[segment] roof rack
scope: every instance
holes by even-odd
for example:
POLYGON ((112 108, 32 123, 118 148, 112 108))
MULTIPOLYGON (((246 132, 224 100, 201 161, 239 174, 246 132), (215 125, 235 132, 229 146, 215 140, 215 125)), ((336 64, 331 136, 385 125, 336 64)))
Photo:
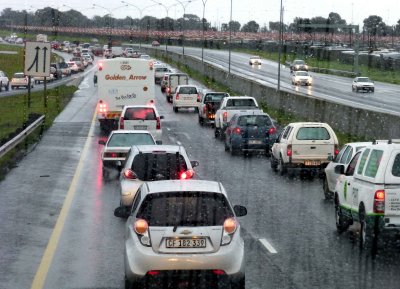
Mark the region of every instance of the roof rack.
POLYGON ((400 144, 400 139, 390 139, 389 141, 388 139, 388 144, 400 144))
POLYGON ((373 140, 372 143, 373 145, 381 143, 389 143, 390 139, 389 141, 387 140, 373 140))

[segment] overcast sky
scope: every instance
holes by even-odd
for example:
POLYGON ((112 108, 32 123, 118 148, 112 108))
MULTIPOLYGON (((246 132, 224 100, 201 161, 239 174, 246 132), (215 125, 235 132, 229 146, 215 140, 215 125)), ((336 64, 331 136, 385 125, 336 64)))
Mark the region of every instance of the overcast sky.
MULTIPOLYGON (((395 25, 400 18, 400 0, 283 0, 284 14, 284 21, 287 25, 296 17, 309 18, 320 16, 327 18, 330 12, 336 12, 350 24, 363 24, 363 20, 371 15, 379 15, 387 25, 395 25)), ((129 15, 134 18, 140 17, 138 9, 132 6, 124 7, 120 0, 71 0, 67 1, 53 0, 0 0, 0 9, 9 8, 16 10, 28 9, 32 11, 50 6, 65 12, 71 8, 62 5, 68 5, 81 12, 90 18, 96 15, 105 15, 111 11, 113 18, 124 18, 129 15), (93 7, 93 2, 106 8, 93 7)), ((232 0, 233 6, 232 19, 238 21, 242 24, 254 19, 260 26, 267 25, 269 21, 279 21, 280 0, 232 0)), ((231 0, 194 0, 190 1, 180 0, 183 4, 187 4, 186 13, 195 14, 202 18, 203 8, 203 1, 206 1, 205 8, 205 17, 214 26, 218 26, 229 21, 231 0)), ((143 10, 142 16, 149 15, 159 18, 166 17, 166 10, 163 6, 155 4, 155 2, 161 3, 169 8, 168 16, 175 19, 181 17, 183 13, 183 8, 176 0, 125 0, 143 10)))

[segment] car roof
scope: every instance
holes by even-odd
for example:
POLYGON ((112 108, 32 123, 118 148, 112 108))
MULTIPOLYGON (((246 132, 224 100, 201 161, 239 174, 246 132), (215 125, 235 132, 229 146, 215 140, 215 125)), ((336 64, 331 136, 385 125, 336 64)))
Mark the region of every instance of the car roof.
POLYGON ((124 108, 154 108, 152 109, 157 110, 155 106, 150 104, 146 104, 142 105, 125 105, 124 108))
POLYGON ((185 150, 183 146, 175 145, 142 145, 138 146, 134 145, 136 146, 132 146, 132 150, 133 149, 137 150, 143 153, 151 153, 156 151, 160 151, 169 153, 184 152, 185 150))
POLYGON ((327 123, 317 122, 294 122, 287 125, 294 126, 322 126, 320 127, 328 125, 327 123))
POLYGON ((110 135, 113 134, 148 134, 152 135, 151 134, 149 131, 145 130, 126 130, 120 129, 122 130, 113 130, 110 134, 110 135))
POLYGON ((177 87, 194 87, 199 88, 195 85, 189 84, 185 85, 180 85, 177 87))
POLYGON ((260 115, 264 115, 270 117, 268 114, 260 110, 255 110, 251 112, 247 111, 248 112, 239 112, 234 115, 243 116, 247 116, 260 115))
POLYGON ((148 193, 172 192, 177 191, 181 191, 188 192, 186 191, 199 192, 197 191, 204 192, 211 192, 225 194, 220 183, 215 181, 197 180, 164 180, 160 181, 154 181, 146 183, 148 189, 148 193))

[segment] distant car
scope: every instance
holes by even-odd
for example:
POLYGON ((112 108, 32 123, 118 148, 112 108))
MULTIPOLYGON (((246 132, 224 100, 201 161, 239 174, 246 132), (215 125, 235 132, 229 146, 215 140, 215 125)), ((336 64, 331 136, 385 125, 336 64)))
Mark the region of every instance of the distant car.
MULTIPOLYGON (((47 78, 46 76, 46 82, 50 82, 54 81, 54 75, 55 69, 54 67, 50 67, 50 74, 47 78)), ((40 76, 36 76, 34 82, 36 84, 38 84, 45 81, 45 77, 40 76)))
MULTIPOLYGON (((239 205, 232 206, 228 199, 228 194, 220 182, 196 180, 165 180, 143 184, 139 190, 126 224, 124 243, 125 279, 125 288, 221 288, 245 289, 245 248, 240 225, 236 218, 247 215, 247 209, 239 205), (168 284, 168 286, 162 287, 160 285, 168 284), (200 281, 202 286, 198 286, 200 281)), ((115 212, 116 217, 124 217, 115 212)))
POLYGON ((272 120, 269 115, 260 111, 252 111, 254 112, 239 113, 234 115, 231 119, 225 131, 225 151, 230 151, 232 155, 241 152, 261 152, 268 156, 270 155, 270 150, 277 137, 277 130, 272 120))
POLYGON ((160 84, 163 77, 165 73, 171 72, 171 70, 164 64, 154 64, 155 72, 155 82, 156 84, 160 84))
POLYGON ((132 146, 126 159, 125 164, 120 173, 120 193, 121 195, 120 206, 128 209, 132 206, 133 200, 140 186, 144 182, 148 182, 160 180, 191 179, 195 173, 193 169, 198 165, 198 161, 190 161, 183 146, 171 145, 143 145, 141 146, 132 146))
POLYGON ((118 125, 118 129, 133 130, 146 130, 150 132, 156 140, 161 140, 162 136, 161 121, 164 117, 159 115, 158 111, 154 105, 148 104, 150 105, 126 105, 122 110, 118 125))
POLYGON ((10 82, 9 79, 3 71, 0 71, 0 92, 1 92, 3 88, 7 91, 9 90, 9 86, 10 82))
POLYGON ((249 65, 260 65, 262 64, 260 56, 251 56, 249 60, 249 65))
POLYGON ((337 156, 326 166, 325 170, 325 176, 323 182, 323 190, 325 199, 333 198, 334 194, 335 188, 339 174, 335 172, 335 167, 338 165, 344 165, 344 169, 346 170, 348 165, 355 154, 362 148, 368 145, 372 144, 372 142, 356 142, 354 143, 349 143, 345 144, 339 152, 337 156))
POLYGON ((291 74, 291 83, 294 85, 302 85, 311 86, 313 82, 312 76, 306 71, 293 71, 291 74))
POLYGON ((35 80, 32 76, 31 79, 30 83, 29 81, 29 77, 27 76, 22 72, 17 72, 19 73, 15 73, 12 78, 10 83, 11 89, 13 89, 21 87, 29 88, 29 86, 32 88, 34 88, 34 82, 35 80))
POLYGON ((308 71, 309 69, 308 65, 306 64, 304 60, 295 60, 291 63, 290 68, 290 70, 291 72, 296 71, 308 71))
POLYGON ((151 60, 151 57, 149 55, 145 54, 142 54, 138 57, 141 59, 151 60))
POLYGON ((370 92, 374 92, 374 82, 370 79, 367 77, 357 77, 353 79, 352 86, 352 91, 354 92, 363 91, 370 92))
POLYGON ((24 39, 22 38, 18 38, 15 40, 15 44, 23 44, 24 43, 24 39))
POLYGON ((198 103, 201 99, 199 89, 197 86, 191 85, 179 85, 176 89, 176 90, 172 98, 172 105, 174 112, 178 112, 179 108, 195 108, 196 113, 198 110, 198 103))
POLYGON ((63 75, 62 69, 60 64, 58 63, 51 63, 50 66, 54 68, 55 68, 54 77, 56 79, 61 79, 63 75))
POLYGON ((69 76, 73 73, 72 72, 69 66, 66 62, 61 62, 60 61, 59 66, 63 75, 65 76, 69 76))
POLYGON ((147 131, 131 130, 113 130, 106 141, 100 139, 98 143, 104 146, 101 157, 102 159, 102 174, 104 179, 107 180, 109 177, 111 170, 116 169, 120 170, 120 169, 124 164, 127 154, 133 145, 155 145, 156 142, 152 135, 147 131))
POLYGON ((67 61, 67 64, 69 67, 71 71, 71 73, 76 73, 80 71, 80 68, 77 63, 73 61, 69 61, 68 63, 67 61))
POLYGON ((160 44, 159 42, 155 40, 156 41, 152 41, 152 45, 153 47, 157 47, 161 45, 160 44))

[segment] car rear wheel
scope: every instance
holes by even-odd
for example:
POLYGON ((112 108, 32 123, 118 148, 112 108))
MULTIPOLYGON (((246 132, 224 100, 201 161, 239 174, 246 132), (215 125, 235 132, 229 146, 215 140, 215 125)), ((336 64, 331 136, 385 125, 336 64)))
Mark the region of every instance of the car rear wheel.
POLYGON ((278 166, 278 160, 272 155, 274 154, 271 154, 270 163, 271 169, 275 172, 277 172, 278 166))
POLYGON ((327 200, 331 199, 331 191, 330 193, 328 182, 326 177, 325 175, 323 182, 323 190, 326 201, 327 200))
POLYGON ((6 88, 5 86, 6 91, 9 91, 9 84, 8 82, 6 88))
POLYGON ((198 117, 198 121, 201 126, 202 124, 203 126, 204 122, 203 118, 199 115, 198 117))
POLYGON ((236 281, 232 281, 231 285, 231 289, 245 289, 245 277, 241 278, 241 279, 236 281))
POLYGON ((229 151, 230 149, 228 145, 227 140, 224 142, 224 147, 225 151, 229 151))
POLYGON ((278 162, 278 171, 280 175, 284 175, 286 173, 286 169, 287 170, 283 160, 281 156, 278 162))
POLYGON ((345 218, 339 205, 338 202, 334 202, 338 204, 335 204, 335 214, 336 226, 338 233, 341 233, 347 230, 350 224, 349 223, 345 218))
POLYGON ((217 138, 219 137, 220 131, 217 127, 215 127, 214 132, 214 137, 217 138))
POLYGON ((174 112, 177 113, 178 113, 178 107, 173 107, 174 112))
POLYGON ((374 242, 376 242, 379 234, 378 219, 374 217, 374 220, 372 224, 368 224, 366 218, 366 214, 365 210, 363 206, 362 205, 359 211, 360 230, 359 245, 361 249, 365 249, 371 247, 374 242))

